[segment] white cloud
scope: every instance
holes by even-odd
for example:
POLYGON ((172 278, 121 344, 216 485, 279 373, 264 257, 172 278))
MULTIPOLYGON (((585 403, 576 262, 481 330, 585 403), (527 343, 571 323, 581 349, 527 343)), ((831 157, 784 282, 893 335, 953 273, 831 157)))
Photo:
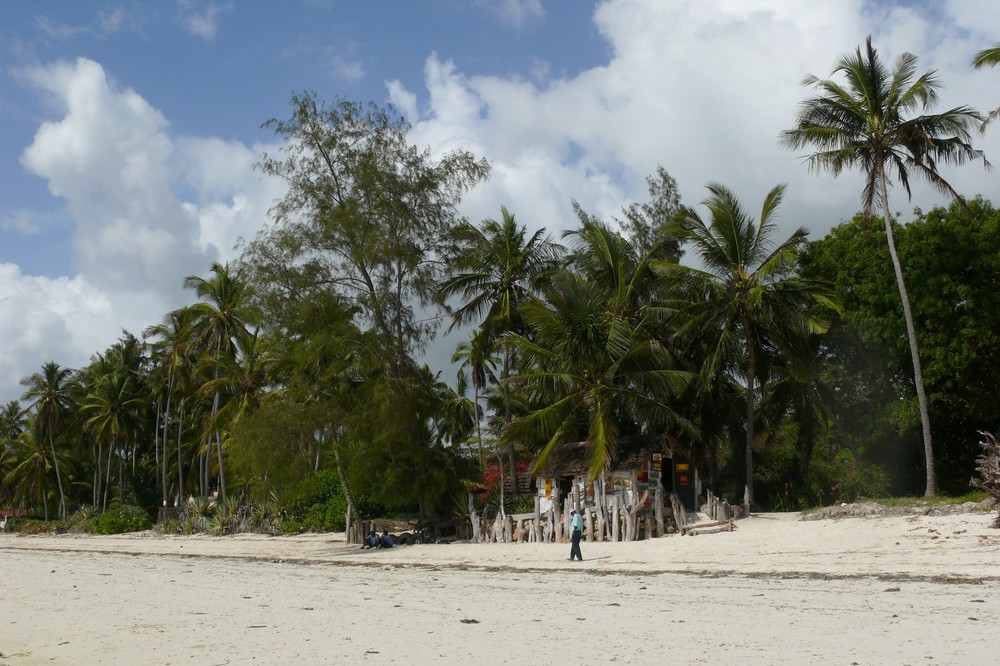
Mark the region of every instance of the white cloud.
POLYGON ((21 209, 8 214, 0 214, 0 230, 6 231, 10 231, 26 235, 31 235, 36 234, 42 229, 42 221, 37 213, 33 211, 25 209, 21 209))
MULTIPOLYGON (((829 76, 838 58, 862 43, 870 30, 889 63, 904 48, 919 55, 921 70, 940 67, 948 101, 953 92, 969 93, 976 75, 966 64, 972 52, 971 38, 955 18, 945 20, 923 5, 888 10, 859 0, 821 4, 806 0, 707 0, 695 3, 678 0, 610 0, 599 5, 593 20, 614 54, 607 64, 545 85, 517 78, 471 75, 431 55, 426 66, 427 105, 415 129, 420 142, 442 150, 461 145, 493 160, 495 178, 470 196, 464 208, 470 216, 495 215, 502 202, 532 227, 564 228, 574 224, 568 200, 577 198, 587 210, 606 216, 618 213, 624 202, 646 198, 644 178, 661 163, 678 181, 685 203, 693 205, 704 198, 706 184, 716 180, 734 189, 752 211, 775 183, 790 184, 782 216, 789 230, 803 224, 817 237, 856 211, 860 200, 860 175, 847 173, 838 178, 808 173, 798 155, 778 146, 778 133, 792 125, 799 104, 810 92, 800 84, 806 74, 829 76), (956 65, 943 69, 944 54, 956 54, 956 65), (872 11, 883 12, 874 22, 872 11)), ((993 187, 980 166, 945 169, 960 191, 987 192, 993 187)), ((912 205, 897 191, 892 206, 903 211, 947 202, 935 190, 918 183, 912 205)), ((390 90, 392 98, 417 109, 410 92, 395 84, 390 90)), ((995 135, 974 139, 988 149, 998 144, 995 135)), ((986 105, 981 91, 975 99, 954 102, 986 105)))
MULTIPOLYGON (((76 229, 73 242, 75 274, 57 278, 24 275, 16 265, 0 265, 0 338, 6 341, 0 356, 0 402, 17 397, 16 381, 50 359, 74 368, 84 364, 91 355, 104 349, 126 329, 136 334, 172 309, 191 302, 193 296, 182 289, 183 278, 192 274, 206 275, 212 260, 228 261, 237 255, 233 248, 239 237, 252 239, 274 199, 281 195, 282 184, 253 172, 252 165, 265 146, 248 146, 212 138, 171 136, 166 118, 133 90, 116 85, 96 62, 80 59, 73 63, 60 63, 27 71, 24 79, 46 94, 59 119, 43 123, 21 158, 25 169, 45 180, 51 193, 63 200, 76 229)), ((31 230, 31 214, 19 214, 2 220, 3 225, 31 230)))
POLYGON ((0 403, 18 398, 20 394, 18 383, 20 379, 38 370, 45 361, 54 360, 63 365, 83 364, 92 353, 101 350, 111 342, 119 329, 115 323, 107 324, 113 305, 105 294, 89 285, 83 277, 67 278, 49 278, 23 275, 17 265, 0 263, 0 340, 5 341, 0 348, 0 403))
MULTIPOLYGON (((193 36, 197 37, 206 41, 212 41, 217 33, 218 27, 218 20, 220 13, 229 9, 229 5, 223 6, 210 4, 200 13, 191 11, 182 16, 181 23, 184 30, 193 36)), ((183 9, 188 3, 181 2, 181 5, 183 9)))
POLYGON ((477 4, 487 9, 500 19, 502 23, 517 28, 521 28, 531 23, 539 21, 544 17, 545 13, 540 0, 478 0, 477 4))
MULTIPOLYGON (((778 146, 778 133, 792 125, 799 104, 810 92, 799 84, 806 74, 829 76, 838 58, 862 43, 869 32, 888 63, 905 49, 919 56, 919 70, 936 69, 945 87, 939 109, 967 103, 986 110, 1000 105, 1000 70, 975 71, 968 65, 973 53, 997 41, 990 28, 1000 17, 1000 9, 987 0, 892 4, 854 0, 830 3, 797 0, 609 0, 598 5, 593 21, 612 53, 610 61, 574 76, 553 80, 533 70, 520 77, 479 76, 433 54, 427 57, 423 90, 410 90, 397 80, 386 83, 390 98, 415 125, 411 138, 438 153, 464 147, 494 164, 493 178, 467 195, 461 210, 473 220, 497 216, 504 204, 527 226, 557 232, 575 225, 569 201, 576 198, 587 211, 604 216, 617 215, 625 202, 646 199, 645 179, 660 163, 677 179, 685 203, 695 205, 705 196, 705 184, 716 180, 732 188, 752 212, 775 183, 789 183, 781 217, 788 230, 803 224, 817 237, 859 209, 860 175, 808 174, 799 155, 778 146)), ((136 332, 191 298, 179 286, 185 274, 206 274, 211 259, 230 260, 237 237, 251 238, 283 187, 250 171, 263 148, 213 138, 172 136, 168 120, 134 91, 113 83, 97 63, 83 59, 31 71, 27 81, 50 96, 55 120, 42 124, 22 158, 25 167, 46 181, 53 195, 63 200, 75 226, 75 268, 66 278, 24 276, 15 265, 0 266, 0 337, 14 341, 0 350, 0 400, 13 398, 9 380, 35 371, 45 359, 76 366, 115 340, 123 327, 136 332)), ((996 175, 975 166, 944 167, 944 174, 961 193, 995 198, 996 175)), ((915 181, 913 204, 896 189, 892 208, 907 213, 916 205, 926 208, 947 201, 930 187, 915 181)), ((39 220, 20 211, 0 219, 3 228, 30 231, 39 220)), ((1000 132, 994 128, 973 141, 997 160, 1000 132)), ((445 367, 453 345, 440 343, 436 367, 445 367)), ((528 18, 541 16, 537 2, 517 6, 528 18)), ((59 34, 60 26, 40 20, 40 26, 59 34)), ((307 48, 320 56, 332 53, 316 45, 307 48)), ((361 73, 347 65, 341 76, 361 73)))

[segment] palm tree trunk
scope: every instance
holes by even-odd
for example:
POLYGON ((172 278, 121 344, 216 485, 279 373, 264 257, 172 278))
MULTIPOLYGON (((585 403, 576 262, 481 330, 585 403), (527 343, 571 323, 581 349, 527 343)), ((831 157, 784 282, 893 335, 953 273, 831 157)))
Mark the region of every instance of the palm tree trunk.
POLYGON ((164 414, 162 455, 163 459, 162 484, 163 488, 162 495, 163 506, 166 507, 168 499, 168 446, 170 415, 174 382, 174 375, 173 368, 171 366, 168 381, 168 390, 164 414))
POLYGON ((745 316, 743 320, 748 357, 746 411, 746 449, 745 453, 746 475, 746 494, 747 512, 752 511, 754 500, 753 475, 753 455, 754 427, 754 397, 756 378, 756 357, 748 321, 745 316))
POLYGON ((184 501, 184 480, 182 450, 182 436, 184 412, 184 399, 182 396, 179 412, 177 435, 177 448, 178 470, 178 500, 177 500, 179 507, 184 501))
MULTIPOLYGON (((508 348, 505 348, 504 356, 503 379, 502 377, 504 403, 505 407, 505 423, 510 424, 512 420, 512 410, 508 380, 509 376, 510 352, 508 348)), ((516 466, 514 445, 512 441, 507 444, 507 451, 509 467, 509 475, 511 479, 512 489, 512 495, 517 495, 517 483, 516 466)), ((501 464, 498 458, 498 463, 501 464)))
POLYGON ((474 393, 476 425, 477 442, 477 446, 481 469, 485 469, 484 457, 482 449, 483 445, 481 430, 481 419, 479 411, 479 384, 474 382, 474 393))
POLYGON ((108 491, 110 484, 110 479, 111 457, 115 447, 115 439, 113 436, 109 446, 109 451, 107 467, 105 471, 106 476, 105 479, 103 491, 103 502, 102 511, 107 511, 107 505, 108 491))
POLYGON ((912 313, 901 266, 896 250, 888 204, 887 184, 884 170, 880 170, 880 178, 883 218, 890 255, 902 304, 914 374, 914 382, 916 390, 923 437, 926 475, 925 497, 933 497, 936 492, 934 465, 930 420, 922 373, 922 369, 912 313))
POLYGON ((58 487, 60 498, 60 517, 64 522, 66 519, 66 508, 65 499, 61 477, 60 469, 52 435, 50 428, 49 430, 48 437, 53 457, 53 463, 56 474, 58 487))
POLYGON ((98 446, 95 450, 92 446, 92 454, 94 454, 94 475, 92 491, 92 503, 95 508, 98 506, 100 497, 100 474, 101 466, 100 462, 101 456, 101 450, 100 443, 98 440, 98 446))

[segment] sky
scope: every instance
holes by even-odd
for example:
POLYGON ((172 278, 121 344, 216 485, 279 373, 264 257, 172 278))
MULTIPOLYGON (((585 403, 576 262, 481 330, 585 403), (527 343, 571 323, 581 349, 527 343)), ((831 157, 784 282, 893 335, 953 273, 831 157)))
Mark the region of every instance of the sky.
MULTIPOLYGON (((677 180, 683 203, 697 208, 711 182, 725 184, 754 212, 773 185, 788 184, 780 219, 785 232, 804 225, 816 240, 860 208, 861 174, 810 174, 800 154, 781 148, 777 135, 793 125, 808 73, 827 79, 840 56, 858 47, 869 34, 887 64, 906 51, 919 57, 918 71, 936 70, 944 85, 937 111, 965 104, 987 111, 1000 106, 1000 69, 972 70, 972 54, 1000 42, 1000 4, 992 0, 865 1, 765 0, 305 0, 279 3, 268 0, 121 2, 42 0, 0 1, 0 404, 21 397, 20 381, 51 360, 68 367, 81 368, 127 331, 137 334, 195 297, 181 286, 186 275, 208 276, 212 261, 232 261, 262 226, 284 187, 253 170, 256 159, 281 147, 265 120, 289 117, 291 94, 311 90, 321 98, 394 104, 412 124, 411 141, 438 156, 460 147, 492 162, 492 177, 465 196, 460 212, 474 222, 499 216, 504 205, 530 230, 543 227, 556 234, 575 225, 571 201, 610 221, 628 203, 647 200, 646 179, 660 164, 677 180)), ((1000 175, 975 164, 941 169, 959 193, 997 200, 1000 175)), ((914 183, 912 201, 899 188, 891 193, 892 210, 907 215, 948 201, 928 185, 914 183)), ((428 351, 427 362, 446 373, 458 334, 440 340, 428 351)), ((1000 164, 1000 126, 974 139, 987 156, 1000 164)))

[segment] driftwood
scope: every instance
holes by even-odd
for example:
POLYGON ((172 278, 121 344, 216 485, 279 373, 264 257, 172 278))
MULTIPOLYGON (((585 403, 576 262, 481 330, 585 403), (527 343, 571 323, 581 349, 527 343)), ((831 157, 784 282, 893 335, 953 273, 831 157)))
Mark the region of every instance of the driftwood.
POLYGON ((664 527, 664 517, 663 494, 662 486, 657 484, 654 503, 655 520, 656 534, 663 536, 665 534, 664 527))
POLYGON ((686 510, 676 495, 671 494, 671 503, 675 524, 678 532, 682 534, 687 521, 686 520, 686 510))
POLYGON ((726 521, 717 521, 700 524, 694 524, 688 525, 683 529, 682 534, 694 535, 699 534, 707 534, 721 532, 731 532, 734 528, 734 524, 732 520, 726 521))
MULTIPOLYGON (((986 440, 979 442, 984 452, 977 459, 977 471, 979 478, 972 478, 972 484, 989 494, 997 507, 1000 507, 1000 442, 994 434, 980 430, 980 434, 984 436, 986 440)), ((991 527, 1000 528, 1000 511, 991 527)))

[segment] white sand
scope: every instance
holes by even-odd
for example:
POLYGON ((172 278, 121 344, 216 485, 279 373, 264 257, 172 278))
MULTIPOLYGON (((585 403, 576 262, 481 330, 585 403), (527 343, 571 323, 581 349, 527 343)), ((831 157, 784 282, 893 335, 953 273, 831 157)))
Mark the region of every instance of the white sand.
POLYGON ((797 514, 760 514, 738 522, 736 532, 665 538, 633 543, 583 543, 584 563, 567 562, 569 544, 421 545, 363 552, 334 535, 287 537, 160 537, 148 534, 113 537, 0 535, 0 664, 208 664, 505 663, 838 664, 996 664, 1000 658, 1000 530, 988 528, 992 515, 980 514, 800 521, 797 514))

